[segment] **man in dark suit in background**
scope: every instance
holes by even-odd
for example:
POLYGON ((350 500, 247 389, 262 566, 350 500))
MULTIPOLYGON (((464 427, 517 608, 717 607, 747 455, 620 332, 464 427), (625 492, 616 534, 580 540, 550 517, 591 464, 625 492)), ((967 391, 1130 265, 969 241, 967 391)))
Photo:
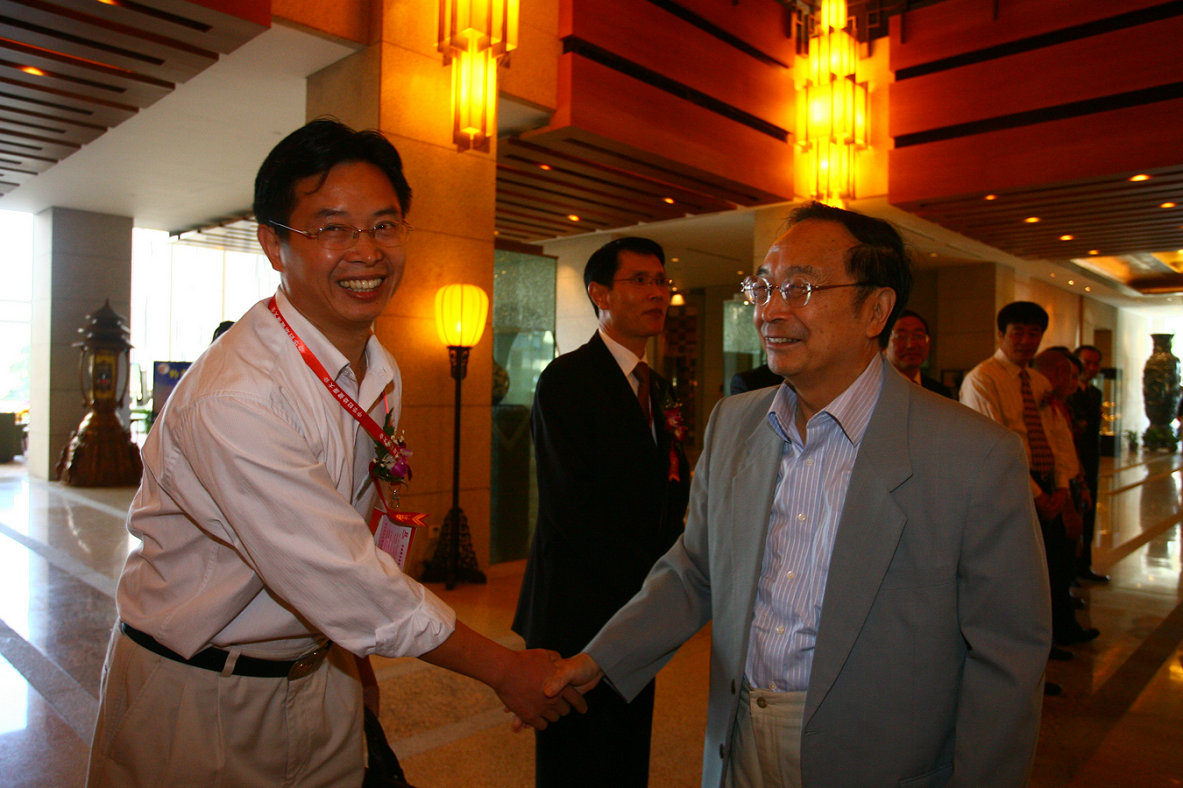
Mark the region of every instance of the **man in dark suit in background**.
POLYGON ((729 385, 729 394, 733 395, 744 392, 772 386, 779 386, 785 379, 772 371, 766 363, 746 371, 737 373, 731 378, 729 385))
POLYGON ((907 378, 933 392, 952 398, 952 392, 942 383, 924 374, 921 368, 928 358, 931 340, 927 321, 917 313, 911 310, 904 310, 893 327, 889 342, 885 350, 886 357, 897 370, 907 378))
POLYGON ((1098 496, 1100 445, 1099 441, 1103 407, 1103 393, 1092 383, 1100 372, 1102 357, 1100 350, 1092 345, 1082 345, 1074 351, 1075 357, 1081 361, 1082 369, 1079 378, 1077 391, 1068 398, 1067 404, 1073 416, 1073 426, 1078 457, 1083 470, 1093 505, 1083 513, 1082 544, 1080 553, 1077 557, 1076 572, 1079 578, 1087 581, 1104 583, 1109 581, 1109 577, 1093 571, 1091 550, 1095 529, 1096 504, 1098 496))
MULTIPOLYGON (((591 256, 583 274, 600 326, 587 344, 554 360, 539 377, 532 414, 539 496, 539 514, 513 627, 530 644, 546 644, 566 655, 579 652, 604 623, 639 589, 650 568, 681 534, 688 497, 689 471, 679 440, 680 418, 665 379, 649 370, 644 360, 647 341, 662 332, 671 295, 661 246, 647 239, 627 236, 604 245, 591 256)), ((630 704, 606 687, 593 690, 588 699, 589 710, 576 725, 553 725, 536 740, 536 786, 612 786, 618 788, 647 785, 654 686, 652 682, 630 704)))

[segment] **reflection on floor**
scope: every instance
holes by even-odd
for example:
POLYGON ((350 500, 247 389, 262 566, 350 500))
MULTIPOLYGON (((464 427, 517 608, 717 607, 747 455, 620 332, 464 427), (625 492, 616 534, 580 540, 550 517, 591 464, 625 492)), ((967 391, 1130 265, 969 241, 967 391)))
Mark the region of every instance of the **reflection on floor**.
MULTIPOLYGON (((1099 640, 1074 648, 1075 660, 1050 663, 1049 679, 1063 685, 1064 695, 1046 700, 1034 786, 1162 786, 1183 784, 1183 595, 1179 530, 1183 524, 1183 457, 1146 454, 1103 465, 1094 569, 1112 575, 1112 584, 1081 587, 1081 622, 1101 629, 1099 640)), ((82 786, 102 658, 114 616, 113 589, 131 540, 122 525, 132 490, 80 490, 28 479, 20 465, 0 466, 0 776, 6 786, 82 786)), ((532 785, 532 736, 512 734, 495 695, 480 685, 413 660, 382 660, 377 667, 383 690, 383 722, 412 782, 421 788, 532 785)), ((651 782, 654 787, 697 786, 706 703, 707 638, 701 632, 680 651, 659 678, 651 782)), ((488 585, 439 592, 471 626, 515 647, 521 642, 509 629, 523 564, 517 562, 491 567, 488 585)))

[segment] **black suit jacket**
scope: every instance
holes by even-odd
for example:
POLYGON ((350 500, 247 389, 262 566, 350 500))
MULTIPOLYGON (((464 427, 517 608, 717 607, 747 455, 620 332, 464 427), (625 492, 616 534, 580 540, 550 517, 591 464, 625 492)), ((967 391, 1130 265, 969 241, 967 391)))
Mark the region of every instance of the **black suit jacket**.
POLYGON ((682 531, 689 491, 689 470, 683 451, 665 427, 663 408, 669 387, 657 373, 651 374, 651 399, 658 440, 655 444, 631 386, 597 332, 587 344, 554 360, 540 375, 531 418, 538 480, 539 514, 512 629, 524 637, 528 647, 548 647, 568 656, 582 650, 600 628, 638 590, 652 565, 673 543, 682 531), (676 459, 680 481, 670 481, 671 448, 676 459))

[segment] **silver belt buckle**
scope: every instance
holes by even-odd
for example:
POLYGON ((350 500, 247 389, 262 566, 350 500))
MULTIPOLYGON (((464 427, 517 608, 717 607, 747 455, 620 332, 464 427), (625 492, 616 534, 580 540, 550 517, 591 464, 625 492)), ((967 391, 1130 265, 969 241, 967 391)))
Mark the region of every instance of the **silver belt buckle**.
POLYGON ((296 680, 316 671, 323 661, 329 650, 329 646, 327 645, 319 648, 295 661, 290 669, 287 677, 289 681, 296 680))

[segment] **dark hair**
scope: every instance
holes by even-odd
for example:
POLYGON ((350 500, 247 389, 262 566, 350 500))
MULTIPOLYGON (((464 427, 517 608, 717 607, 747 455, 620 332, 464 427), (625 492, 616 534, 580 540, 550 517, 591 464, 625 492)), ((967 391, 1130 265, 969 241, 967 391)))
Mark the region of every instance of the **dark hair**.
MULTIPOLYGON (((612 289, 615 275, 619 267, 619 253, 626 251, 641 255, 651 255, 657 257, 663 268, 665 261, 663 249, 657 242, 641 237, 632 236, 616 239, 605 244, 595 251, 586 263, 584 273, 585 291, 593 281, 612 289)), ((598 318, 599 310, 593 300, 592 305, 598 318)))
MULTIPOLYGON (((411 191, 403 173, 401 158, 392 144, 378 131, 355 131, 336 119, 320 117, 291 133, 275 146, 262 164, 256 177, 253 208, 256 220, 263 225, 287 224, 297 201, 294 187, 298 180, 317 175, 321 176, 317 189, 333 167, 341 163, 364 162, 374 165, 386 175, 395 191, 404 214, 410 209, 411 191)), ((286 229, 275 227, 281 238, 286 238, 286 229)))
POLYGON ((1055 352, 1065 357, 1074 367, 1078 373, 1082 370, 1083 365, 1080 359, 1076 357, 1073 353, 1067 346, 1059 345, 1047 348, 1045 352, 1055 352))
POLYGON ((1098 347, 1090 344, 1085 344, 1076 348, 1073 353, 1078 359, 1083 351, 1091 351, 1097 353, 1099 361, 1104 356, 1098 347))
POLYGON ((894 307, 878 339, 881 349, 886 347, 895 322, 903 311, 910 295, 912 276, 909 259, 901 235, 889 222, 820 203, 815 201, 794 210, 788 221, 789 227, 808 220, 830 221, 841 224, 860 243, 847 251, 846 272, 865 287, 858 288, 860 304, 874 288, 885 287, 894 291, 896 296, 894 307))
POLYGON ((925 319, 921 315, 910 309, 905 309, 896 317, 896 322, 905 317, 910 317, 919 320, 924 326, 925 333, 930 333, 929 325, 925 319))
POLYGON ((1042 331, 1046 331, 1049 323, 1048 313, 1036 303, 1027 301, 1017 301, 1006 305, 998 312, 997 319, 998 330, 1000 334, 1005 334, 1008 326, 1013 324, 1022 325, 1038 325, 1042 331))

